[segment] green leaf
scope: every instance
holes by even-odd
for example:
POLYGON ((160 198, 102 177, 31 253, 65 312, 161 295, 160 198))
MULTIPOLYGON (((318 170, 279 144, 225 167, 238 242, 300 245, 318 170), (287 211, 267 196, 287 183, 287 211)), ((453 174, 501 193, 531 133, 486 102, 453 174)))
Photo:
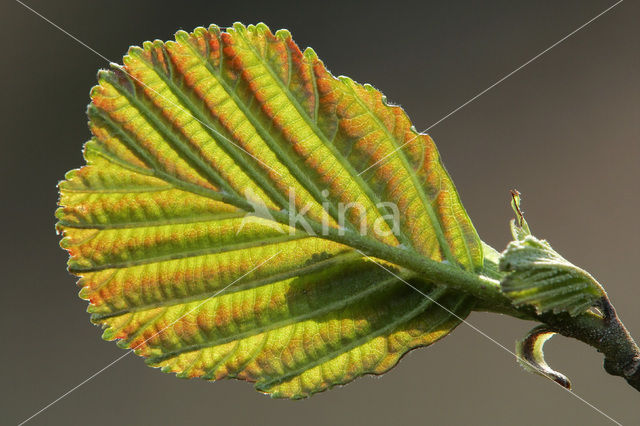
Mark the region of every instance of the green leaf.
POLYGON ((501 256, 499 264, 500 271, 510 272, 501 282, 502 289, 516 307, 527 305, 533 306, 539 314, 551 311, 555 313, 567 312, 574 317, 590 308, 604 295, 604 291, 597 281, 588 273, 569 262, 561 256, 544 240, 540 240, 531 235, 524 235, 509 244, 501 256))
POLYGON ((91 321, 106 328, 103 337, 144 356, 148 364, 183 377, 235 378, 256 382, 257 389, 278 397, 301 398, 367 374, 380 374, 393 367, 408 350, 433 343, 450 332, 472 310, 474 298, 436 284, 442 274, 470 277, 483 268, 482 245, 429 136, 417 133, 401 108, 390 105, 375 88, 332 76, 310 48, 302 53, 285 30, 272 34, 264 24, 249 27, 238 24, 224 32, 215 26, 177 33, 175 42, 153 41, 130 49, 122 65, 99 73, 88 110, 92 135, 83 152, 88 165, 68 173, 61 184, 57 227, 64 237, 60 244, 70 252, 69 270, 80 277, 81 297, 90 301, 91 321), (420 265, 434 275, 412 272, 406 265, 420 265), (428 295, 425 299, 401 278, 428 295))
POLYGON ((543 348, 545 343, 557 333, 543 326, 538 326, 533 329, 521 340, 517 341, 516 346, 516 355, 518 363, 527 371, 531 373, 540 375, 549 379, 568 389, 571 389, 571 382, 566 376, 552 369, 545 360, 543 348))

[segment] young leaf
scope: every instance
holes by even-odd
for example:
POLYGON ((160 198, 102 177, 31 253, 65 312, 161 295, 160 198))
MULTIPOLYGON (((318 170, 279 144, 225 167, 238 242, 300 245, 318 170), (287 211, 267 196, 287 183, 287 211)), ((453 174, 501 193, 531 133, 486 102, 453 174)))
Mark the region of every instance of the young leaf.
POLYGON ((69 172, 60 186, 59 230, 65 236, 60 244, 70 252, 69 270, 80 277, 81 297, 90 301, 91 320, 105 327, 104 337, 147 358, 147 363, 183 377, 237 378, 255 382, 259 390, 278 397, 301 398, 368 373, 381 374, 393 366, 408 349, 430 344, 449 333, 473 308, 474 298, 437 285, 438 277, 412 272, 399 262, 424 265, 427 269, 466 276, 483 268, 482 245, 429 136, 417 133, 400 107, 390 105, 375 88, 332 76, 310 48, 301 53, 286 30, 272 34, 264 24, 249 27, 238 24, 224 32, 215 26, 177 33, 175 42, 154 41, 130 49, 123 65, 100 73, 88 110, 93 137, 85 146, 86 167, 69 172), (427 299, 401 281, 401 277, 428 295, 427 299))
POLYGON ((521 340, 517 341, 516 346, 516 354, 518 363, 527 371, 531 373, 540 375, 554 381, 567 389, 571 389, 571 383, 566 376, 552 369, 545 361, 543 348, 545 343, 556 334, 554 331, 550 330, 545 326, 538 326, 533 329, 521 340))
POLYGON ((502 254, 499 265, 500 270, 509 273, 501 282, 502 290, 512 301, 516 307, 527 305, 534 306, 538 313, 553 311, 554 313, 567 312, 571 315, 575 316, 585 311, 604 295, 604 290, 590 274, 569 262, 552 249, 548 242, 538 239, 531 235, 525 235, 522 239, 510 242, 506 249, 502 254))
POLYGON ((531 232, 528 224, 521 209, 521 194, 515 189, 510 191, 512 196, 511 205, 513 210, 516 215, 516 219, 512 219, 510 222, 510 229, 514 240, 519 241, 523 240, 526 236, 531 235, 531 232))

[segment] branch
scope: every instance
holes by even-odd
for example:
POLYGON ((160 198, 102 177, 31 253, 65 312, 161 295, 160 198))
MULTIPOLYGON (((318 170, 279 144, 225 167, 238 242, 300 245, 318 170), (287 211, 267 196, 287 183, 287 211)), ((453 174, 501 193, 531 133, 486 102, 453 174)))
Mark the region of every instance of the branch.
MULTIPOLYGON (((609 374, 625 378, 630 385, 640 391, 640 350, 634 340, 617 315, 615 309, 606 295, 598 299, 598 306, 604 315, 598 315, 590 311, 586 312, 574 317, 567 313, 556 314, 552 312, 538 314, 532 306, 524 306, 517 308, 512 305, 497 304, 484 300, 478 300, 475 310, 503 314, 525 320, 538 321, 545 324, 558 334, 579 340, 595 348, 605 356, 604 367, 609 374)), ((504 274, 500 272, 498 266, 500 255, 497 251, 488 245, 484 243, 485 259, 485 266, 483 273, 487 276, 499 281, 504 278, 504 274)))
POLYGON ((565 313, 556 315, 552 314, 539 315, 539 320, 548 325, 559 334, 579 340, 595 348, 604 355, 604 368, 609 374, 625 378, 631 386, 640 391, 640 350, 634 340, 617 315, 615 309, 608 298, 604 296, 600 301, 599 306, 602 310, 603 316, 588 312, 573 318, 565 313))

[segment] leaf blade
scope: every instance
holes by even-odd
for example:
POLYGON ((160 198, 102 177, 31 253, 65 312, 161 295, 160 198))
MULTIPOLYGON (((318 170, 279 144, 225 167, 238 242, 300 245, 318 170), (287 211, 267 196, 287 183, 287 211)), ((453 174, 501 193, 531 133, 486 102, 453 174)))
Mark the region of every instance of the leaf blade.
POLYGON ((330 74, 311 49, 301 53, 287 32, 271 33, 265 25, 245 27, 238 24, 224 33, 214 26, 176 35, 176 42, 149 42, 130 49, 123 66, 100 74, 88 111, 93 138, 84 149, 88 166, 68 174, 61 188, 58 230, 63 233, 62 245, 70 252, 69 270, 80 276, 81 296, 90 301, 91 320, 106 327, 104 337, 147 357, 150 364, 186 377, 197 376, 212 379, 234 377, 257 382, 258 389, 280 397, 301 398, 365 374, 380 374, 393 366, 408 349, 430 344, 449 333, 471 311, 473 299, 435 285, 379 258, 441 302, 448 312, 362 258, 346 237, 342 240, 315 235, 303 227, 292 227, 285 221, 287 209, 307 209, 316 229, 326 224, 334 233, 358 231, 360 219, 366 218, 365 237, 394 249, 438 262, 447 260, 451 267, 472 271, 482 269, 482 247, 430 137, 417 133, 400 107, 390 106, 377 90, 330 74), (263 200, 267 217, 246 217, 251 212, 252 198, 263 200), (354 202, 364 207, 362 212, 346 211, 346 223, 339 223, 341 206, 354 202), (403 214, 396 223, 382 203, 393 203, 403 214), (390 159, 361 175, 357 173, 385 156, 390 159), (254 271, 250 268, 272 255, 276 260, 254 271), (243 279, 220 296, 215 292, 239 278, 243 279), (288 191, 293 187, 296 196, 291 207, 288 191), (321 329, 328 341, 316 341, 321 329), (335 334, 336 323, 345 334, 335 334))

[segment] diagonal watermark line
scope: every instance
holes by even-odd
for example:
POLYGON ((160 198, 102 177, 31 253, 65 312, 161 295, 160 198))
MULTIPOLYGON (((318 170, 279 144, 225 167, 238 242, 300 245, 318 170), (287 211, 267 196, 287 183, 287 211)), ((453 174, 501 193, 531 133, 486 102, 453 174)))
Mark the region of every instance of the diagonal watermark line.
POLYGON ((604 412, 571 390, 564 387, 556 382, 550 377, 527 360, 519 356, 515 353, 480 329, 479 328, 458 315, 407 281, 390 270, 373 258, 358 249, 354 249, 358 252, 384 270, 441 308, 451 315, 483 336, 522 362, 527 364, 533 369, 538 371, 542 375, 546 377, 587 405, 617 425, 622 426, 622 424, 614 419, 604 412))
POLYGON ((192 309, 169 324, 113 361, 94 373, 78 384, 21 422, 18 426, 21 426, 28 422, 73 392, 99 375, 106 370, 132 353, 148 341, 161 333, 168 328, 172 326, 186 316, 192 313, 213 298, 217 296, 242 279, 281 253, 283 251, 278 251, 278 252, 266 259, 214 294, 205 299, 192 309))
POLYGON ((559 40, 536 55, 480 92, 432 124, 421 132, 386 155, 357 174, 358 176, 379 165, 392 155, 419 137, 424 134, 428 134, 427 132, 477 99, 521 70, 575 34, 586 27, 624 1, 620 0, 615 3, 594 17, 559 40))
POLYGON ((126 74, 131 78, 163 99, 173 106, 179 109, 204 126, 216 134, 220 138, 231 144, 251 157, 258 162, 278 175, 282 177, 282 174, 228 138, 206 123, 196 117, 189 111, 181 105, 175 103, 128 72, 126 70, 123 66, 120 66, 81 40, 32 8, 19 0, 14 0, 18 3, 53 26, 57 29, 83 46, 104 60, 126 74))

